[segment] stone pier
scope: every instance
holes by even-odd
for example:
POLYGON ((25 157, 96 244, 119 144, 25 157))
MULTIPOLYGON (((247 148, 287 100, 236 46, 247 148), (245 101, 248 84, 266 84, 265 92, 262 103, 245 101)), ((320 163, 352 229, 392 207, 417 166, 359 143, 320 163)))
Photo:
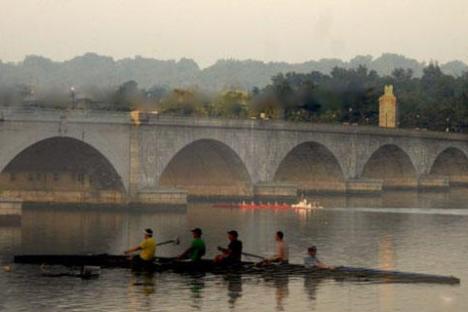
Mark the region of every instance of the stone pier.
POLYGON ((21 221, 22 211, 22 201, 21 199, 5 197, 1 196, 0 199, 0 223, 10 224, 21 221))

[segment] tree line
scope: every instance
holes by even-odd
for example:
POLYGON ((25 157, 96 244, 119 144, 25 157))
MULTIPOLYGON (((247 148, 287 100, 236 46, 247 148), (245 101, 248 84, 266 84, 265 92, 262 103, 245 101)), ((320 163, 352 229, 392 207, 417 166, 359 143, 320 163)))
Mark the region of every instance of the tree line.
POLYGON ((346 123, 364 125, 378 125, 378 99, 383 94, 384 86, 390 84, 394 86, 399 110, 399 125, 403 128, 416 128, 440 131, 466 132, 468 127, 468 71, 458 77, 444 74, 436 63, 424 67, 422 77, 414 77, 411 69, 396 69, 388 76, 380 76, 374 71, 362 66, 354 69, 334 68, 329 75, 314 71, 306 74, 296 73, 279 74, 272 77, 271 83, 262 88, 254 88, 248 92, 236 90, 230 90, 215 94, 204 93, 196 89, 181 89, 167 90, 155 87, 148 90, 139 90, 134 82, 125 84, 118 90, 120 100, 131 94, 126 103, 119 103, 118 107, 128 109, 138 104, 162 113, 233 118, 267 118, 293 121, 331 123, 346 123))
POLYGON ((403 128, 417 128, 441 131, 468 132, 468 72, 455 76, 445 74, 437 64, 430 64, 423 69, 420 77, 415 75, 411 69, 396 69, 389 75, 382 75, 361 65, 356 68, 333 68, 329 74, 318 72, 277 74, 271 78, 270 83, 261 88, 255 87, 248 91, 233 89, 220 92, 205 92, 197 88, 180 88, 172 89, 156 86, 147 89, 139 87, 136 81, 130 80, 115 88, 95 88, 86 90, 87 97, 80 97, 80 90, 54 91, 36 94, 25 85, 18 86, 15 90, 7 92, 0 90, 0 104, 25 103, 25 98, 30 106, 81 107, 119 111, 142 110, 174 115, 191 116, 207 116, 229 118, 258 118, 321 123, 346 123, 364 125, 378 125, 378 98, 383 94, 384 86, 389 84, 393 85, 399 109, 399 125, 403 128))
MULTIPOLYGON (((325 58, 297 63, 275 62, 265 62, 257 60, 250 60, 222 59, 209 66, 202 68, 193 59, 183 58, 176 60, 162 60, 138 56, 131 58, 115 59, 111 57, 92 53, 87 53, 68 60, 56 61, 39 55, 29 55, 22 61, 16 63, 0 61, 0 85, 7 85, 26 84, 31 86, 38 92, 44 89, 67 88, 74 86, 82 90, 93 87, 106 88, 120 85, 129 80, 135 80, 140 87, 147 89, 155 85, 164 86, 170 88, 180 87, 184 88, 196 86, 203 90, 214 92, 226 89, 238 89, 249 90, 256 86, 262 88, 270 83, 271 77, 279 73, 285 74, 289 72, 306 73, 316 71, 329 75, 335 67, 350 69, 364 66, 370 70, 374 70, 381 76, 390 75, 394 69, 399 68, 412 69, 414 77, 422 77, 423 69, 429 64, 400 54, 385 53, 377 57, 366 55, 358 55, 347 61, 335 58, 325 58)), ((453 60, 439 65, 443 73, 459 77, 464 71, 468 71, 468 64, 458 60, 453 60)))

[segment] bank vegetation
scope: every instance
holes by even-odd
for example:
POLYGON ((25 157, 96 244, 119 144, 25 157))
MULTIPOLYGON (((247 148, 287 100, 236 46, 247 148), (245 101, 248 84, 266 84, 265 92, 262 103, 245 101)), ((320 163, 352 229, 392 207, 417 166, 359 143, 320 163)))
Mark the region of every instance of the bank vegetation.
POLYGON ((378 99, 383 93, 384 85, 393 84, 398 103, 400 127, 426 129, 439 131, 468 132, 468 72, 455 76, 444 73, 437 64, 430 64, 422 69, 422 75, 416 77, 411 69, 396 69, 389 75, 380 75, 374 70, 369 70, 362 65, 355 68, 334 67, 328 75, 320 72, 278 74, 272 77, 269 84, 261 88, 255 87, 247 91, 233 88, 218 92, 208 92, 196 87, 171 89, 160 85, 142 89, 134 80, 127 81, 116 88, 95 87, 84 90, 72 88, 67 90, 49 89, 34 90, 27 85, 21 84, 14 87, 0 87, 0 105, 14 107, 24 106, 69 109, 94 109, 114 111, 141 110, 180 116, 203 116, 225 118, 251 118, 274 119, 303 122, 332 123, 344 123, 362 125, 378 125, 378 99))

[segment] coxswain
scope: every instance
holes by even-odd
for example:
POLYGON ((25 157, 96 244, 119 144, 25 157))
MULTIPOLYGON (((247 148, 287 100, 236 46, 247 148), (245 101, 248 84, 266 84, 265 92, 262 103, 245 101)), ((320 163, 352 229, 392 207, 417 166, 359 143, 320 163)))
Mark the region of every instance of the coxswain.
POLYGON ((335 269, 335 267, 333 266, 328 265, 320 261, 317 257, 317 250, 316 246, 312 246, 308 248, 308 254, 309 255, 304 258, 304 266, 307 268, 331 269, 335 269))
POLYGON ((143 265, 148 264, 153 262, 155 256, 156 248, 156 241, 154 237, 153 238, 153 233, 152 229, 148 228, 144 230, 144 239, 139 245, 124 252, 127 256, 128 255, 135 252, 140 251, 138 255, 133 256, 132 260, 133 264, 138 265, 143 265))
POLYGON ((198 261, 204 256, 206 252, 206 248, 205 243, 201 238, 202 234, 202 230, 199 228, 195 228, 191 230, 193 239, 189 248, 185 251, 179 256, 178 255, 178 259, 189 259, 192 261, 198 261))
POLYGON ((242 242, 238 238, 238 232, 234 230, 230 230, 232 231, 227 232, 228 236, 228 239, 230 242, 227 248, 218 247, 218 250, 222 252, 222 254, 216 256, 214 260, 217 263, 240 263, 242 254, 242 242))

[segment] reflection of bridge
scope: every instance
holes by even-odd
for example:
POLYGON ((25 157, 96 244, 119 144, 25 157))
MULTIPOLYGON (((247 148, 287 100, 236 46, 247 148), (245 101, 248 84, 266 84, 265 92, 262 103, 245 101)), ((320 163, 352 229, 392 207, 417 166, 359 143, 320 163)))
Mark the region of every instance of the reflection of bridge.
POLYGON ((159 117, 149 114, 140 114, 140 122, 132 122, 129 114, 117 113, 71 111, 65 113, 56 111, 20 112, 4 111, 0 127, 1 152, 0 157, 0 188, 5 191, 15 192, 28 199, 64 201, 74 197, 86 200, 97 197, 101 201, 151 200, 155 196, 170 198, 171 193, 160 190, 182 189, 193 195, 204 196, 254 195, 276 185, 293 184, 300 190, 315 192, 371 192, 394 188, 408 189, 427 188, 446 188, 452 185, 468 185, 468 135, 367 127, 289 123, 274 121, 230 120, 159 117))

